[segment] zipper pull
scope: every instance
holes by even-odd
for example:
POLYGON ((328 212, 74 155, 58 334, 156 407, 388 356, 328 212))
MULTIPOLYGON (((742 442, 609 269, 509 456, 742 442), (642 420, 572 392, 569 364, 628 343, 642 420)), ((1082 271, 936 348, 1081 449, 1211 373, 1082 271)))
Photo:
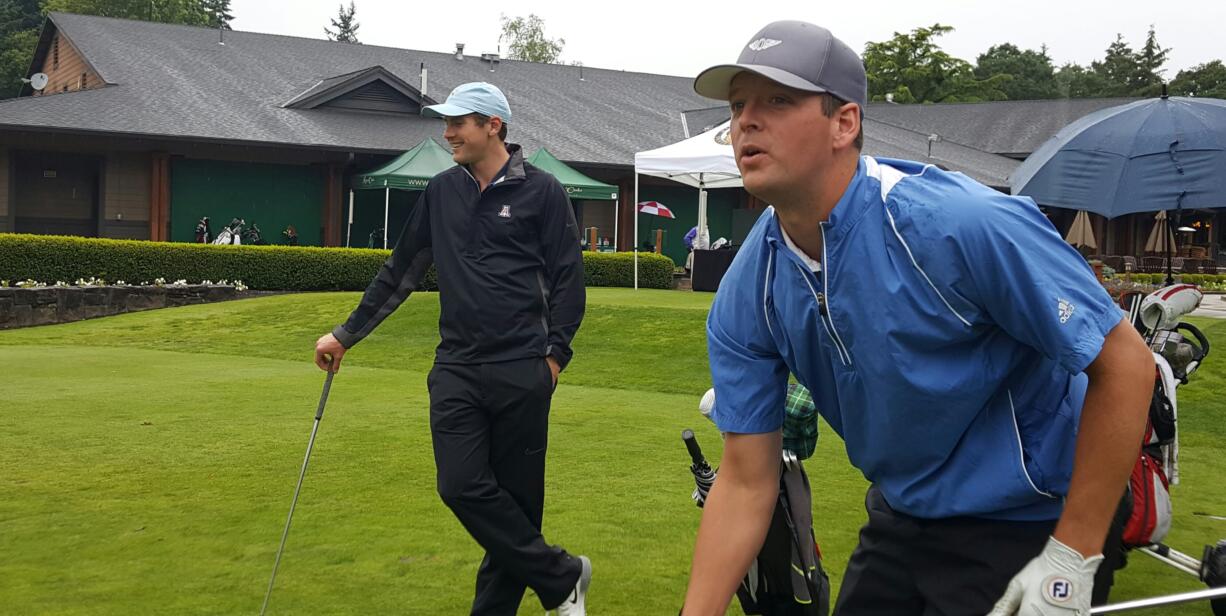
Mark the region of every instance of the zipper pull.
POLYGON ((817 299, 820 316, 827 316, 826 299, 824 292, 817 292, 817 299))

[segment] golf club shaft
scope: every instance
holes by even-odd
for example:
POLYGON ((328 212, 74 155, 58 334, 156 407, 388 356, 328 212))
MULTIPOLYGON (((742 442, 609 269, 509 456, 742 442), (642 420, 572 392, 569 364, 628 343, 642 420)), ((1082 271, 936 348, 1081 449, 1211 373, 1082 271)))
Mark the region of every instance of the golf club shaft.
POLYGON ((1092 608, 1090 613, 1094 615, 1120 612, 1165 606, 1195 601, 1218 599, 1226 599, 1226 587, 1203 590, 1124 602, 1092 608))
POLYGON ((284 530, 276 556, 274 567, 264 601, 259 614, 264 615, 271 595, 282 554, 285 546, 296 505, 305 475, 307 467, 331 385, 335 372, 328 370, 325 382, 315 417, 308 445, 287 518, 284 530))

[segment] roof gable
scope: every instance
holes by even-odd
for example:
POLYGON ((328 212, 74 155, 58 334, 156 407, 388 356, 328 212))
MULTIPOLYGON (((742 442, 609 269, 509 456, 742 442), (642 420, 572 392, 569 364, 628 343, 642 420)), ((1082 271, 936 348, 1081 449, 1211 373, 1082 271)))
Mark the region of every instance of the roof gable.
MULTIPOLYGON (((30 66, 26 72, 26 78, 40 71, 47 61, 48 56, 53 54, 54 46, 61 41, 81 60, 87 70, 104 85, 111 85, 110 80, 100 71, 94 65, 88 56, 82 53, 66 32, 61 29, 54 19, 56 14, 52 13, 45 20, 38 39, 30 66)), ((19 90, 18 97, 32 96, 35 92, 30 83, 25 83, 19 90)))
POLYGON ((423 105, 435 104, 432 100, 422 95, 420 91, 381 66, 376 65, 365 69, 321 80, 283 105, 287 109, 304 109, 330 108, 388 112, 419 114, 423 105))

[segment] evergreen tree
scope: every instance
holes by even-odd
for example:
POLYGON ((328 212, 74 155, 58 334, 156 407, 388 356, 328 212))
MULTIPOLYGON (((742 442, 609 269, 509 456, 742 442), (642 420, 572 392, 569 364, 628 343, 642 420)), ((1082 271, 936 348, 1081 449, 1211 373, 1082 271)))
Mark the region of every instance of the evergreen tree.
POLYGON ((355 14, 355 7, 353 1, 351 0, 348 9, 340 5, 337 17, 331 20, 331 24, 334 30, 325 27, 325 32, 330 40, 342 42, 361 44, 356 35, 360 24, 356 21, 355 14))

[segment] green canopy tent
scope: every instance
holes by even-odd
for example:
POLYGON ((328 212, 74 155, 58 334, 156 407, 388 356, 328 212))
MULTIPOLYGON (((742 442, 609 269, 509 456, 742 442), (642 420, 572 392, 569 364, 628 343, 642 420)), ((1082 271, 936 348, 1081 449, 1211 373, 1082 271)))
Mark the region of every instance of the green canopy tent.
POLYGON ((346 233, 346 247, 350 247, 350 233, 354 220, 354 190, 371 190, 380 189, 385 191, 383 237, 383 247, 387 249, 388 239, 388 215, 390 207, 390 193, 392 189, 407 191, 423 191, 431 178, 455 164, 450 153, 430 137, 390 162, 377 169, 351 177, 350 185, 348 222, 346 233))
MULTIPOLYGON (((618 187, 595 180, 587 176, 562 162, 542 146, 526 161, 534 166, 555 176, 564 187, 569 197, 573 200, 612 200, 616 209, 618 187)), ((614 238, 617 238, 617 217, 615 208, 614 215, 614 238)))

